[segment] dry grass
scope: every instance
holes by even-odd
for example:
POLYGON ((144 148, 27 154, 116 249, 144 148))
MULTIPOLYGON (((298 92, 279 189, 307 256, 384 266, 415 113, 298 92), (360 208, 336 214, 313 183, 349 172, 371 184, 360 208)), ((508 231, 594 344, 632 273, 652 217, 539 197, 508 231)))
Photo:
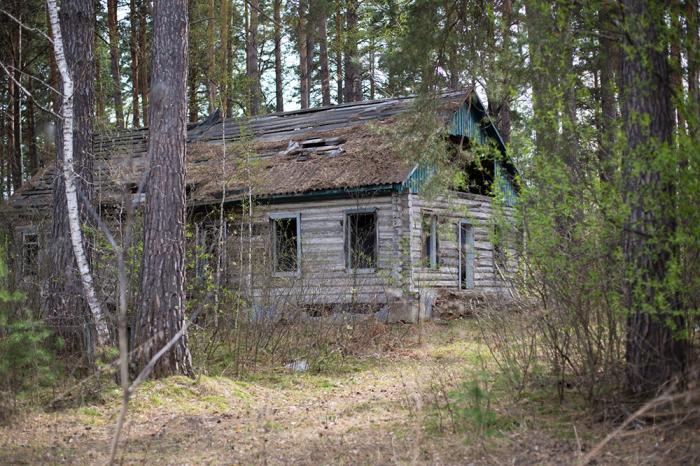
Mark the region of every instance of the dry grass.
MULTIPOLYGON (((125 428, 119 460, 127 464, 573 464, 580 458, 579 445, 585 452, 608 433, 613 426, 596 422, 581 410, 574 396, 560 406, 553 399, 551 386, 525 393, 516 402, 503 387, 473 322, 460 320, 445 325, 430 323, 404 334, 404 343, 373 355, 372 364, 355 364, 356 370, 343 372, 295 373, 280 370, 237 381, 224 377, 201 377, 195 381, 179 377, 147 383, 135 396, 125 428), (492 407, 501 416, 510 420, 490 435, 480 436, 468 425, 456 434, 447 429, 438 433, 430 426, 437 379, 448 393, 477 375, 487 378, 492 407)), ((33 410, 0 429, 0 464, 34 464, 41 463, 104 464, 119 403, 116 390, 107 389, 101 403, 49 413, 33 410)), ((615 439, 598 458, 598 464, 698 464, 700 453, 696 430, 686 424, 662 431, 645 431, 615 439)))

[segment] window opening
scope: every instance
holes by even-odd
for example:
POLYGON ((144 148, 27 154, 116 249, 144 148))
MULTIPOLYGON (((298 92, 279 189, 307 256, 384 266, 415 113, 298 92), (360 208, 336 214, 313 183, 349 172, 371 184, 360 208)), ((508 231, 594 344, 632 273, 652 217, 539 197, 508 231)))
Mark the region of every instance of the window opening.
POLYGON ((39 246, 38 235, 35 233, 25 232, 22 236, 22 272, 24 276, 36 276, 38 269, 38 262, 39 246))
POLYGON ((273 238, 273 258, 274 272, 281 273, 294 273, 299 271, 300 253, 300 242, 299 220, 298 216, 291 216, 287 217, 271 217, 273 238))
POLYGON ((377 217, 376 212, 359 212, 347 214, 347 264, 349 269, 372 269, 376 268, 377 260, 377 217))
POLYGON ((460 266, 459 271, 460 289, 469 289, 474 288, 474 231, 472 225, 463 221, 459 225, 459 229, 458 234, 459 238, 460 266))
POLYGON ((439 248, 438 225, 438 217, 434 214, 428 214, 422 216, 422 227, 421 231, 422 237, 422 261, 424 265, 430 268, 437 268, 439 264, 439 248))

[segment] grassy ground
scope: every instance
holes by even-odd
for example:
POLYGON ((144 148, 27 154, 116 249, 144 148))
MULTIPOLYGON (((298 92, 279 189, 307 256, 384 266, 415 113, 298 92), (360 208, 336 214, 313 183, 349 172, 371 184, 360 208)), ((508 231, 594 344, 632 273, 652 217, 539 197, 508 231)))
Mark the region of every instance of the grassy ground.
MULTIPOLYGON (((429 324, 403 332, 404 344, 391 350, 346 360, 319 373, 293 373, 283 370, 260 372, 240 380, 223 377, 202 376, 194 380, 178 377, 147 383, 133 398, 118 457, 125 464, 574 464, 579 456, 579 447, 586 451, 612 427, 592 421, 572 400, 559 405, 546 386, 515 401, 500 383, 471 321, 456 321, 446 325, 429 324)), ((101 402, 50 412, 35 410, 24 412, 0 428, 0 464, 105 464, 119 404, 119 393, 117 387, 104 388, 101 402)), ((698 464, 700 457, 698 432, 688 428, 675 432, 643 432, 614 441, 598 460, 598 464, 698 464)))

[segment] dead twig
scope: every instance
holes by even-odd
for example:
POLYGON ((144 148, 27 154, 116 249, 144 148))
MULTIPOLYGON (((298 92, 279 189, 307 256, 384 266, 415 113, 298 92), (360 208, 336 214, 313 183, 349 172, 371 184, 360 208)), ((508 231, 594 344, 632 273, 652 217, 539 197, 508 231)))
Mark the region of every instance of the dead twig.
POLYGON ((634 421, 653 409, 667 403, 688 399, 698 392, 696 389, 693 394, 686 391, 678 393, 673 393, 677 386, 677 381, 673 381, 661 394, 645 403, 629 416, 615 429, 589 451, 578 463, 579 466, 584 466, 590 463, 594 458, 598 456, 608 443, 618 436, 634 421))

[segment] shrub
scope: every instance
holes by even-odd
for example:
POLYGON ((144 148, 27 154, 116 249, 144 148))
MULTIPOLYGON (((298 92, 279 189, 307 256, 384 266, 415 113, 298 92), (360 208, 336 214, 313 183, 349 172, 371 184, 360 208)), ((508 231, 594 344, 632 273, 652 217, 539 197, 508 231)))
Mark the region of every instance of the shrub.
MULTIPOLYGON (((0 287, 0 418, 4 418, 16 410, 17 404, 17 395, 37 386, 44 386, 52 382, 55 377, 55 359, 50 349, 49 340, 51 334, 43 322, 25 317, 21 311, 16 311, 24 298, 20 293, 7 291, 4 286, 0 287)), ((5 264, 0 259, 0 280, 6 277, 7 272, 5 264)))

